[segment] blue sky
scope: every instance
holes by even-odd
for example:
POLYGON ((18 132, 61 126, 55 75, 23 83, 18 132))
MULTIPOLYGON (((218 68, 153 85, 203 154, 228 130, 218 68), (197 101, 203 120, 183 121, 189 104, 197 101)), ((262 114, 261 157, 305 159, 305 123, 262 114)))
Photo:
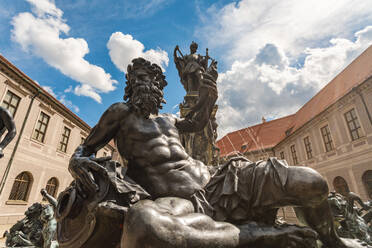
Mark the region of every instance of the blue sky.
POLYGON ((1 0, 0 5, 0 53, 70 108, 92 127, 106 108, 113 103, 122 100, 125 83, 125 72, 127 64, 135 57, 142 56, 159 64, 164 68, 168 83, 165 92, 167 102, 162 112, 177 113, 175 106, 181 102, 185 93, 173 62, 173 50, 177 43, 185 54, 189 52, 188 46, 193 40, 199 43, 199 52, 204 54, 207 46, 211 57, 219 61, 219 111, 217 116, 220 137, 227 132, 260 122, 262 116, 271 119, 293 113, 372 43, 372 1, 320 1, 291 0, 285 1, 263 0, 220 1, 184 0, 123 0, 119 1, 99 0, 1 0))

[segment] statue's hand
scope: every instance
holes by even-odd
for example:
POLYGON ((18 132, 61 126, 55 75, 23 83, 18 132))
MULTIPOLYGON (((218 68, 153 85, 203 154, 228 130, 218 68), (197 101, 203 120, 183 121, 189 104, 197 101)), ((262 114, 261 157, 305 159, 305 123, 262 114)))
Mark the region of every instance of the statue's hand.
POLYGON ((110 159, 111 157, 100 158, 82 157, 73 157, 70 161, 69 168, 71 173, 75 180, 77 180, 82 188, 80 189, 84 197, 89 194, 97 192, 99 189, 98 185, 97 185, 93 176, 92 171, 94 171, 104 176, 107 176, 107 171, 104 167, 99 164, 99 162, 103 162, 110 159))
POLYGON ((48 192, 44 189, 40 189, 42 190, 40 192, 42 196, 45 196, 47 193, 48 192))

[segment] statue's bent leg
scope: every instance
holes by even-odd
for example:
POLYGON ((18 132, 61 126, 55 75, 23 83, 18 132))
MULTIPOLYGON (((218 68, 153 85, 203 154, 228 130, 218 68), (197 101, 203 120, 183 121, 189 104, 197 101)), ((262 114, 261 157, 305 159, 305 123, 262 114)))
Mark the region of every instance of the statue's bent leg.
MULTIPOLYGON (((315 247, 316 233, 309 229, 295 226, 279 227, 274 227, 250 222, 244 225, 237 226, 227 223, 214 221, 209 217, 202 214, 192 213, 186 212, 179 215, 173 215, 169 208, 164 205, 167 200, 161 202, 161 205, 156 202, 145 200, 135 204, 129 211, 125 221, 121 246, 123 248, 141 248, 145 247, 162 248, 197 248, 201 247, 206 248, 213 248, 217 247, 224 248, 243 247, 290 248, 294 247, 299 248, 310 248, 315 247)), ((179 199, 179 204, 185 204, 186 200, 179 199)), ((173 206, 178 204, 173 200, 173 206)))
MULTIPOLYGON (((239 239, 239 229, 230 224, 215 222, 209 217, 201 214, 193 213, 182 214, 177 216, 172 215, 168 208, 160 205, 155 202, 148 200, 140 201, 130 208, 125 220, 121 245, 122 248, 158 247, 164 248, 185 247, 189 248, 206 247, 204 248, 224 247, 228 248, 233 247, 237 247, 239 239)), ((179 199, 180 204, 184 204, 185 199, 179 199)))
POLYGON ((288 173, 288 180, 285 188, 292 199, 290 203, 295 206, 294 209, 299 220, 314 229, 319 234, 321 241, 329 247, 345 247, 340 242, 340 240, 335 231, 332 213, 327 200, 328 192, 328 185, 324 178, 317 172, 311 168, 303 167, 290 167, 288 173))

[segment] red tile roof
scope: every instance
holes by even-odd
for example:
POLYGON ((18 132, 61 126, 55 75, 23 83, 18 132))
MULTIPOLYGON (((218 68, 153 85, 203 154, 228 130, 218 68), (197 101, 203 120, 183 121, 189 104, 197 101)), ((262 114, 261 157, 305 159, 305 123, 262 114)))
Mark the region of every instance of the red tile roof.
POLYGON ((221 150, 220 156, 227 156, 239 152, 255 151, 267 148, 272 148, 280 142, 310 121, 348 93, 355 87, 362 83, 372 76, 372 45, 358 57, 340 73, 294 114, 279 119, 249 127, 227 134, 216 143, 221 150), (253 137, 256 140, 257 144, 253 141, 253 137))
POLYGON ((240 153, 253 151, 262 150, 273 147, 285 137, 285 132, 290 126, 294 119, 294 115, 290 115, 285 117, 270 121, 265 122, 260 124, 232 132, 226 135, 221 139, 217 141, 217 145, 220 149, 220 156, 227 156, 237 152, 241 152, 240 153))
POLYGON ((295 115, 292 132, 296 131, 306 123, 322 112, 333 104, 338 100, 344 96, 354 88, 362 83, 367 79, 372 76, 372 45, 368 48, 322 89, 299 110, 295 115))

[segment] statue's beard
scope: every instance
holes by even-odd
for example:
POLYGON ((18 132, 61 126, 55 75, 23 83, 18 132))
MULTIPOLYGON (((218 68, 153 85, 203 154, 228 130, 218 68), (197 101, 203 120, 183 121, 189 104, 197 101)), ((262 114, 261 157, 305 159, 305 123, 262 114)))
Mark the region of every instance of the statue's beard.
POLYGON ((138 95, 133 95, 132 100, 132 105, 135 111, 140 114, 144 117, 147 118, 152 114, 156 115, 158 112, 161 100, 156 97, 156 95, 149 93, 142 93, 138 95))

